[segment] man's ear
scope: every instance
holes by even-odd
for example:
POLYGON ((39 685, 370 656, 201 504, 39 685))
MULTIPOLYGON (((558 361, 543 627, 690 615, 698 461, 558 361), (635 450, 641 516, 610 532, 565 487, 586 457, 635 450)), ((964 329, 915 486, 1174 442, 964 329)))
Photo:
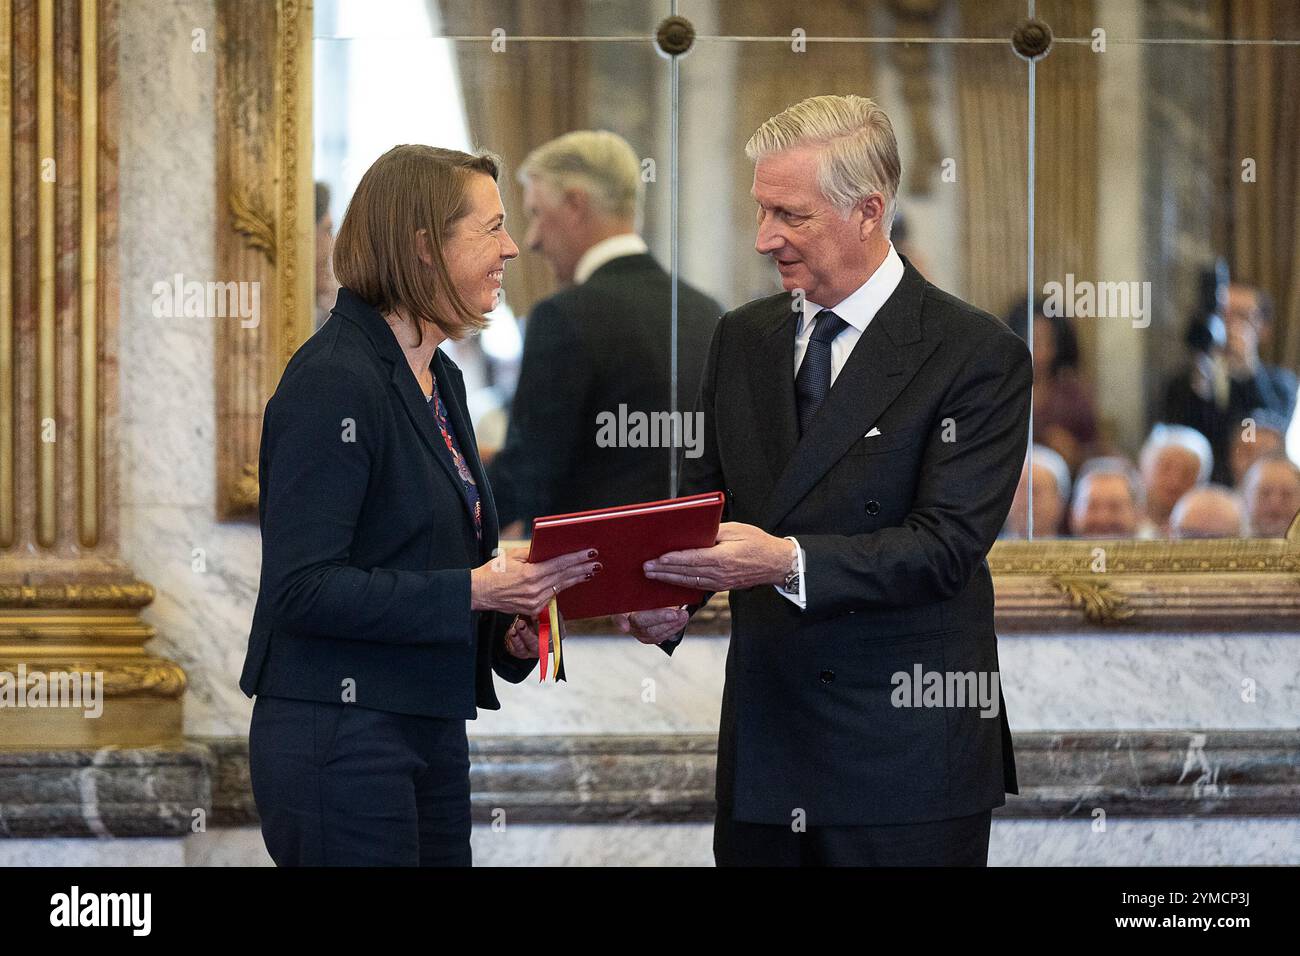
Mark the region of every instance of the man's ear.
POLYGON ((876 191, 864 198, 857 206, 862 215, 860 223, 860 237, 864 242, 873 232, 882 230, 882 223, 885 207, 883 195, 876 191))
POLYGON ((585 219, 590 209, 590 197, 586 191, 578 188, 571 188, 564 191, 563 203, 577 218, 585 219))
POLYGON ((416 231, 415 241, 417 255, 423 264, 431 268, 433 267, 433 259, 428 230, 421 228, 416 231))

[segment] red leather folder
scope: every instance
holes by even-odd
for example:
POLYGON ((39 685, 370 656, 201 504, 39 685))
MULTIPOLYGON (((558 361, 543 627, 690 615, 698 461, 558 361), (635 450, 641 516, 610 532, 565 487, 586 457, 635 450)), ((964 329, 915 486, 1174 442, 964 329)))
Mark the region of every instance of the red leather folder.
POLYGON ((703 598, 704 591, 651 580, 644 575, 643 562, 671 551, 707 547, 715 543, 726 495, 721 491, 691 496, 539 518, 535 518, 528 562, 535 563, 579 550, 597 549, 602 570, 590 581, 583 581, 560 592, 558 606, 565 620, 576 620, 620 613, 696 603, 703 598))

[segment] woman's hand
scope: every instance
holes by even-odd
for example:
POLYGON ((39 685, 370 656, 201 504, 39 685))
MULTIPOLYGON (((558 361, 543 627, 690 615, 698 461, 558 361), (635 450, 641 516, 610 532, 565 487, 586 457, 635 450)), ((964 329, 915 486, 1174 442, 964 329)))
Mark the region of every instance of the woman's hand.
POLYGON ((602 567, 594 559, 598 556, 595 550, 573 552, 532 565, 526 561, 527 549, 517 549, 500 554, 488 563, 471 570, 471 610, 494 610, 536 617, 544 610, 550 599, 568 587, 594 577, 602 567))
POLYGON ((539 637, 535 620, 516 616, 505 635, 505 645, 507 650, 513 657, 521 659, 536 659, 539 655, 539 637))

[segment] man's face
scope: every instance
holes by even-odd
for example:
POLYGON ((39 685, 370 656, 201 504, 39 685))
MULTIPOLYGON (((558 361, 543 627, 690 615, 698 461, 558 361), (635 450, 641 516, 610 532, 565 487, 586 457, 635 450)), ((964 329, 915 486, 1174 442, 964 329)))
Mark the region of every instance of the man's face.
MULTIPOLYGON (((1053 472, 1048 467, 1035 463, 1033 493, 1034 537, 1053 537, 1060 534, 1060 525, 1064 509, 1053 472)), ((1029 491, 1027 465, 1022 468, 1021 478, 1012 503, 1007 524, 1009 532, 1015 537, 1026 537, 1029 491)))
POLYGON ((492 311, 499 302, 506 261, 516 257, 519 250, 504 227, 505 215, 496 183, 489 175, 481 174, 472 177, 467 189, 469 196, 468 212, 450 230, 444 253, 451 279, 457 290, 469 306, 484 313, 492 311))
POLYGON ((1252 534, 1258 537, 1283 537, 1300 509, 1300 475, 1290 463, 1279 461, 1271 461, 1262 465, 1253 484, 1249 489, 1247 498, 1252 534))
POLYGON ((803 146, 765 156, 756 163, 751 194, 758 205, 756 251, 775 260, 785 290, 803 289, 808 300, 827 307, 835 306, 865 281, 869 262, 866 240, 878 231, 884 198, 874 194, 844 217, 821 193, 817 184, 817 151, 803 146), (867 221, 863 208, 876 218, 867 221))
POLYGON ((524 244, 530 251, 540 254, 548 263, 558 282, 565 284, 572 283, 576 265, 584 250, 576 237, 580 234, 572 205, 565 202, 552 185, 529 175, 524 184, 524 205, 528 223, 524 244))
POLYGON ((1165 517, 1179 499, 1199 481, 1200 460, 1196 454, 1180 446, 1170 445, 1160 449, 1147 472, 1143 477, 1147 487, 1147 494, 1152 506, 1152 514, 1160 518, 1165 517))
POLYGON ((1120 474, 1099 474, 1088 477, 1086 491, 1076 506, 1073 518, 1073 531, 1076 536, 1091 538, 1124 538, 1133 536, 1137 531, 1138 514, 1126 479, 1120 474))
POLYGON ((1244 435, 1239 435, 1230 448, 1230 466, 1234 479, 1234 483, 1239 485, 1250 467, 1259 459, 1281 450, 1284 443, 1284 438, 1281 433, 1272 428, 1256 428, 1253 441, 1244 441, 1244 435))
POLYGON ((1228 335, 1228 348, 1234 354, 1244 358, 1257 347, 1261 330, 1261 320, 1257 290, 1249 286, 1233 283, 1228 286, 1225 313, 1225 323, 1228 335))

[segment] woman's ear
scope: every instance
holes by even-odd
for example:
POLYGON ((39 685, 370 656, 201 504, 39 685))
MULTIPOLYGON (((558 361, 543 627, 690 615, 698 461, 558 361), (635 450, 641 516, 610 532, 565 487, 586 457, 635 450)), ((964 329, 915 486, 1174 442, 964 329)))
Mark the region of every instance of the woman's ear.
POLYGON ((423 264, 431 268, 434 266, 428 230, 421 228, 416 231, 416 249, 417 255, 423 264))

